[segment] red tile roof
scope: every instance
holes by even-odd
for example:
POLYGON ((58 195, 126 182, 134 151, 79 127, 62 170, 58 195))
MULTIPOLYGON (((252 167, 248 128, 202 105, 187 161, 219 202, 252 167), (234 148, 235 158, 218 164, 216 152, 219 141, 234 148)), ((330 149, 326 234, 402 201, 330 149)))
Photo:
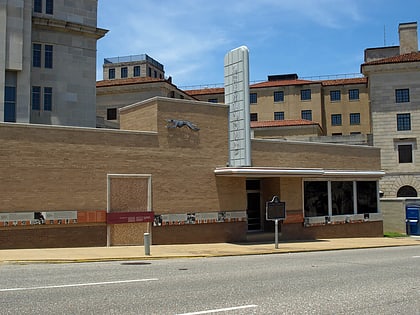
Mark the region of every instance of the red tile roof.
POLYGON ((109 80, 105 80, 97 81, 96 83, 96 87, 106 87, 113 86, 128 85, 144 83, 161 82, 166 82, 170 83, 167 80, 163 79, 154 78, 148 77, 138 77, 134 78, 118 79, 109 80))
POLYGON ((251 128, 260 128, 279 127, 297 126, 314 125, 320 125, 316 122, 307 120, 299 119, 294 120, 290 119, 288 120, 282 120, 262 121, 251 121, 250 124, 251 128))
POLYGON ((283 80, 269 81, 265 81, 263 82, 250 85, 250 88, 256 88, 273 87, 282 86, 297 85, 301 85, 319 83, 316 81, 302 80, 296 79, 298 80, 283 80))
POLYGON ((411 52, 413 53, 409 53, 395 56, 387 58, 381 59, 376 60, 364 63, 362 66, 369 65, 374 65, 387 64, 396 63, 415 62, 419 62, 420 60, 420 52, 411 52))
POLYGON ((367 82, 367 77, 360 77, 362 78, 357 78, 341 79, 329 80, 325 80, 321 81, 322 85, 325 86, 345 85, 354 84, 366 84, 367 82))

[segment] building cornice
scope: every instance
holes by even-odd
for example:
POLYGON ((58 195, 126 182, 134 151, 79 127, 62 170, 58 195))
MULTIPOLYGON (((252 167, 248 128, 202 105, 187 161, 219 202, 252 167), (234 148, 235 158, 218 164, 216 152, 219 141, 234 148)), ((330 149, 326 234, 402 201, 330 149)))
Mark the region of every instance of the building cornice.
POLYGON ((32 16, 32 23, 34 27, 45 29, 53 29, 57 31, 66 32, 72 32, 81 34, 85 36, 96 38, 97 40, 103 37, 109 30, 94 27, 77 23, 60 20, 49 18, 42 17, 38 17, 32 16))

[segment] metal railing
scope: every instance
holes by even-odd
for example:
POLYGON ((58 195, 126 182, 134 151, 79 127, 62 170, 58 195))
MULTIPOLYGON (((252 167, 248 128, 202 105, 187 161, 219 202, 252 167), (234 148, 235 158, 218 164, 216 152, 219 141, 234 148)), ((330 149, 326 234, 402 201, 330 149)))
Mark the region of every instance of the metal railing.
MULTIPOLYGON (((307 80, 313 81, 332 80, 343 79, 360 78, 364 78, 363 74, 359 73, 349 73, 345 74, 334 74, 314 76, 300 77, 299 76, 298 80, 307 80)), ((216 88, 222 88, 224 87, 224 83, 214 83, 212 84, 191 85, 187 86, 180 86, 179 89, 184 90, 196 90, 216 88)), ((268 80, 255 80, 250 81, 250 85, 258 83, 265 82, 268 80)))

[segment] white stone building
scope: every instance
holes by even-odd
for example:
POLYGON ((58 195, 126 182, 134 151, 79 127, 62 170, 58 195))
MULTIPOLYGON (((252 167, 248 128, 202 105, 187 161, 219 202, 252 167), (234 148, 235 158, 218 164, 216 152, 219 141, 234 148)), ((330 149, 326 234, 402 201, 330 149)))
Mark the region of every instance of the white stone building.
POLYGON ((373 146, 381 148, 381 163, 386 175, 380 182, 380 187, 384 198, 409 197, 417 197, 420 190, 420 151, 417 146, 420 136, 420 55, 418 48, 417 23, 405 23, 399 25, 400 46, 369 49, 365 50, 365 62, 361 67, 362 72, 368 79, 371 116, 372 122, 373 146))
POLYGON ((0 4, 0 121, 92 127, 96 127, 96 46, 97 40, 105 35, 107 31, 103 29, 97 28, 97 0, 2 0, 0 4))

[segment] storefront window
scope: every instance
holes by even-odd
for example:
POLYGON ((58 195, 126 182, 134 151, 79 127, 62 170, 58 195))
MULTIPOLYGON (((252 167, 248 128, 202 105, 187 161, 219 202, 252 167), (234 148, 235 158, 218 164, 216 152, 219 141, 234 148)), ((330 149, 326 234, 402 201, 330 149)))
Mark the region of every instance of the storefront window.
POLYGON ((357 194, 358 212, 359 214, 366 213, 376 213, 378 208, 377 191, 377 183, 374 181, 361 181, 357 183, 357 194))
POLYGON ((328 215, 328 181, 308 181, 304 183, 304 199, 305 217, 324 216, 328 215))
POLYGON ((352 214, 354 213, 353 194, 353 181, 332 181, 331 184, 332 209, 332 215, 341 215, 352 214))
POLYGON ((304 181, 304 211, 305 217, 318 217, 325 216, 348 215, 370 213, 378 213, 378 205, 377 182, 375 181, 315 181, 304 181), (355 205, 354 195, 357 197, 357 205, 355 205))

